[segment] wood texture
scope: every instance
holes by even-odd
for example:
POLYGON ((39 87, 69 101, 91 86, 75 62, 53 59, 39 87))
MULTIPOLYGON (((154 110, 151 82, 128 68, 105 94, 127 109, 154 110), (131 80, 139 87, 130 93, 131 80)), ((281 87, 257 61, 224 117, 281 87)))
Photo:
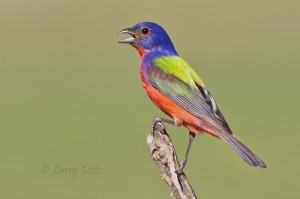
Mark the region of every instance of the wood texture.
POLYGON ((179 164, 174 147, 170 138, 166 131, 165 127, 159 118, 154 118, 152 125, 152 131, 147 137, 147 143, 150 154, 153 160, 159 168, 161 172, 161 177, 171 189, 171 195, 177 199, 195 199, 197 198, 184 172, 179 173, 177 172, 179 168, 179 164))

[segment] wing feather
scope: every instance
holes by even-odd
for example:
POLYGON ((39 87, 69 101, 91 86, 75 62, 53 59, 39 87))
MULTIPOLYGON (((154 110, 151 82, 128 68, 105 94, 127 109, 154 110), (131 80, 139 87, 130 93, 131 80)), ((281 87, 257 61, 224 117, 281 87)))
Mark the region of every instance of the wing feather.
MULTIPOLYGON (((230 129, 222 114, 220 109, 216 102, 208 90, 204 87, 194 82, 194 85, 191 85, 181 79, 170 73, 166 73, 159 67, 153 64, 146 68, 146 77, 150 84, 169 98, 173 101, 178 105, 188 111, 193 115, 201 119, 219 127, 231 133, 230 129)), ((184 72, 188 73, 188 70, 184 72)))
MULTIPOLYGON (((162 93, 178 105, 196 117, 213 125, 219 129, 215 133, 224 141, 245 161, 252 166, 257 166, 265 168, 267 167, 265 163, 241 142, 235 136, 232 132, 221 111, 215 100, 207 89, 202 81, 198 76, 191 68, 190 66, 182 64, 186 62, 181 62, 178 67, 181 67, 179 71, 184 73, 183 78, 178 77, 179 73, 174 73, 166 66, 153 63, 146 67, 146 71, 145 76, 152 86, 162 93)), ((170 67, 176 70, 176 63, 170 67)))

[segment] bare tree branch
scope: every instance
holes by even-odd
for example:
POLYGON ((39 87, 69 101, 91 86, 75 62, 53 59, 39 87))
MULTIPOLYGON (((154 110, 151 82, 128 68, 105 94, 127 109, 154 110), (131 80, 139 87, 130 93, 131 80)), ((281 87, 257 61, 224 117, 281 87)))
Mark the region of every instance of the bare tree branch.
POLYGON ((167 183, 171 190, 171 195, 178 199, 196 199, 197 197, 194 192, 184 172, 178 174, 179 166, 179 162, 178 162, 175 150, 170 138, 166 131, 165 127, 159 118, 155 118, 153 122, 152 128, 152 132, 147 137, 147 143, 150 154, 154 162, 156 163, 160 170, 162 179, 167 183))

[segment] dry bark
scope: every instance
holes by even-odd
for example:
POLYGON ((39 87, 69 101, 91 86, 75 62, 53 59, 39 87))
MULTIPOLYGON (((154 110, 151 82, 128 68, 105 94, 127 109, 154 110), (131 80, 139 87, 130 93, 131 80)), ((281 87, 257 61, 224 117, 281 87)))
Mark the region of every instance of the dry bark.
POLYGON ((197 197, 190 184, 189 183, 187 178, 184 172, 178 173, 179 168, 179 164, 174 147, 170 138, 166 131, 165 127, 159 118, 155 118, 153 122, 152 128, 152 132, 147 136, 147 143, 150 154, 153 160, 159 168, 161 172, 161 177, 167 184, 171 190, 171 195, 178 199, 196 199, 197 197))

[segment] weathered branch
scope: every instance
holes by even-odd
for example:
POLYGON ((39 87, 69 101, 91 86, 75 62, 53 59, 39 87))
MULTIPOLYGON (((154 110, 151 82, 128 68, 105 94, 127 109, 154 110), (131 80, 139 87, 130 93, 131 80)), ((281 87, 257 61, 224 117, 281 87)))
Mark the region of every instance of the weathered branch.
POLYGON ((175 150, 170 138, 167 133, 163 124, 159 118, 155 118, 153 122, 152 131, 147 137, 147 143, 150 154, 153 160, 157 165, 160 169, 162 178, 167 184, 171 190, 171 195, 178 199, 195 199, 197 198, 183 171, 178 175, 179 166, 179 162, 178 162, 175 150))

